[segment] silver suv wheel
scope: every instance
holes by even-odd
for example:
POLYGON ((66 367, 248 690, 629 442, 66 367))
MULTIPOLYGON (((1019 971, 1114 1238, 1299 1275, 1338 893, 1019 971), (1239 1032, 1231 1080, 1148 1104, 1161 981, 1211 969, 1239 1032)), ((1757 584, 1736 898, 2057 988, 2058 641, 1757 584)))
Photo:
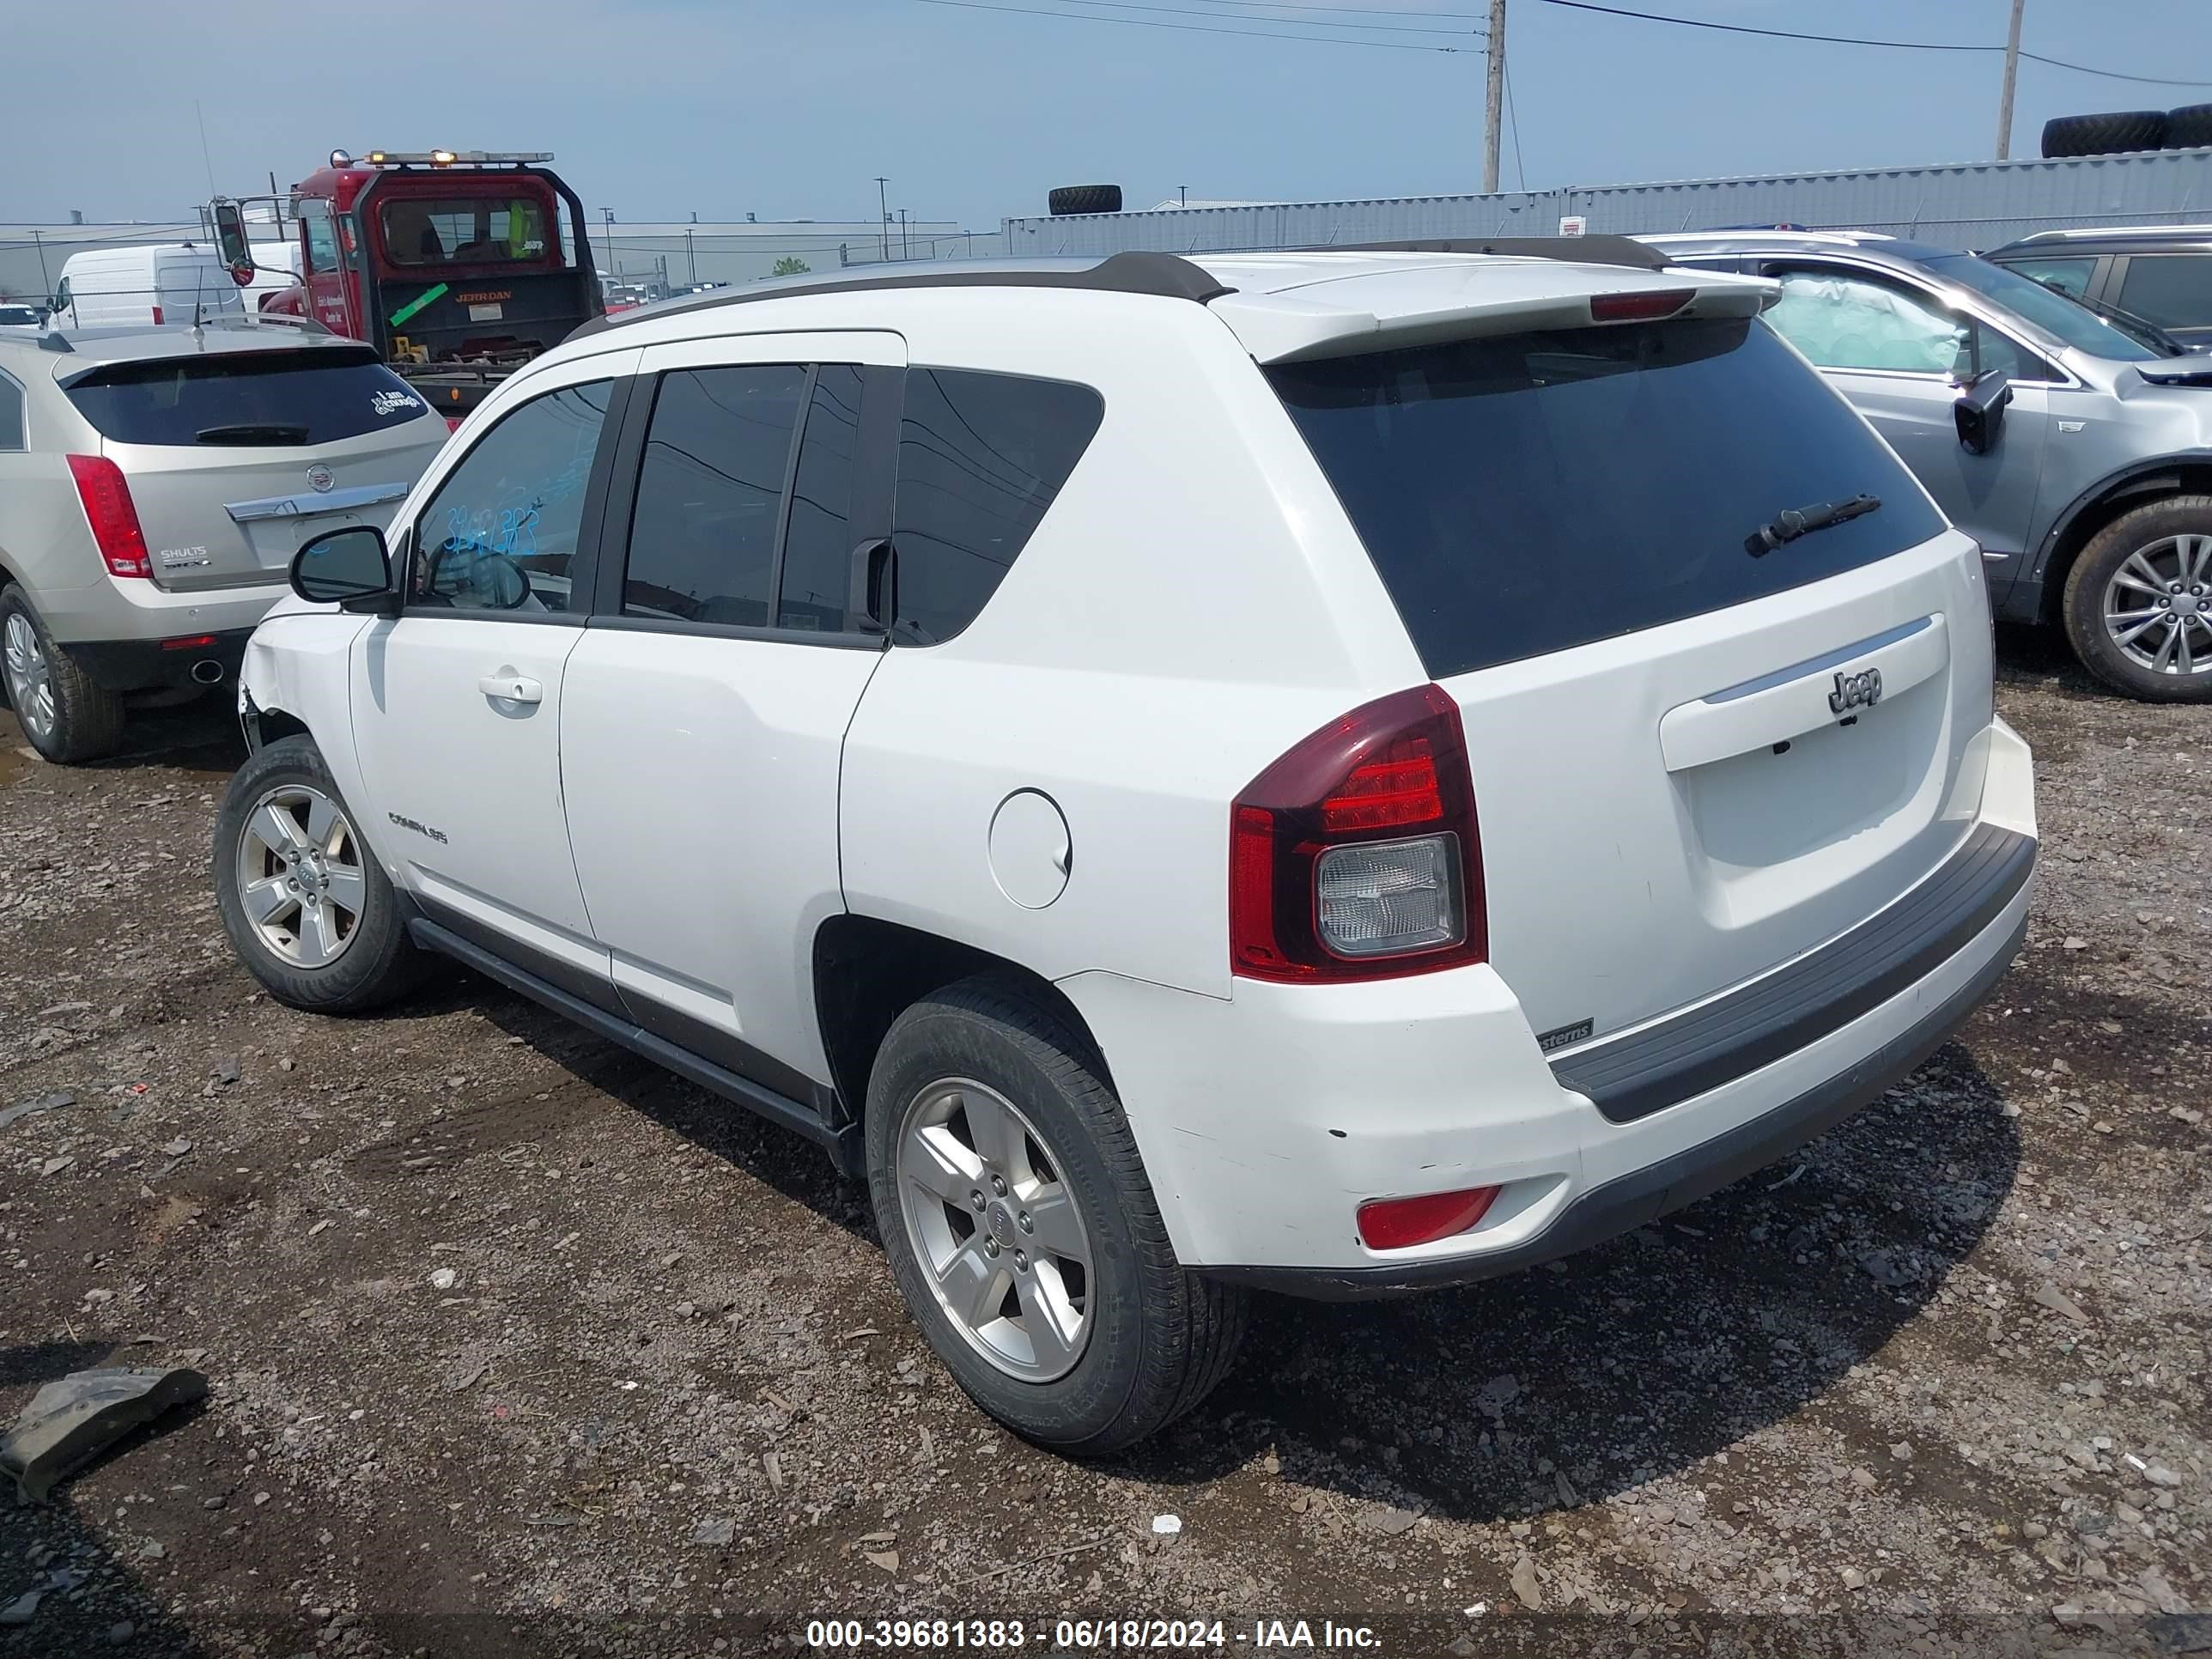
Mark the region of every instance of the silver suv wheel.
POLYGON ((9 703, 28 734, 35 739, 49 739, 55 726, 56 708, 51 669, 30 619, 21 612, 13 612, 7 617, 3 639, 0 637, 0 660, 4 665, 9 703))
POLYGON ((360 926, 367 896, 362 845, 342 809, 330 797, 303 783, 284 783, 261 794, 246 815, 236 849, 240 904, 258 941, 281 961, 298 968, 324 968, 337 960, 350 946, 360 926))
POLYGON ((2106 585, 2102 605, 2103 622, 2110 640, 2129 659, 2155 673, 2186 678, 2212 672, 2212 535, 2175 535, 2150 543, 2124 561, 2106 585))
POLYGON ((1061 1175, 1061 1163, 1031 1121, 1001 1093, 969 1079, 947 1079, 929 1085, 908 1104, 896 1133, 896 1175, 907 1239, 944 1313, 972 1347, 1000 1371, 1024 1382, 1042 1384, 1064 1376, 1077 1364, 1090 1335, 1092 1247, 1089 1231, 1061 1175))

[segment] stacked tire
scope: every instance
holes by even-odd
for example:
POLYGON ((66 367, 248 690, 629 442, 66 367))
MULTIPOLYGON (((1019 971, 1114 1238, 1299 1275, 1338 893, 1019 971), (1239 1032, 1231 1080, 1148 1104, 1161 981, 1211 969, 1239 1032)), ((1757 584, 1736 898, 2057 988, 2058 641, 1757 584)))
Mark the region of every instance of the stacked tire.
POLYGON ((2161 149, 2212 146, 2212 104, 2198 104, 2166 111, 2114 112, 2057 118, 2046 123, 2042 137, 2042 155, 2048 160, 2161 149))

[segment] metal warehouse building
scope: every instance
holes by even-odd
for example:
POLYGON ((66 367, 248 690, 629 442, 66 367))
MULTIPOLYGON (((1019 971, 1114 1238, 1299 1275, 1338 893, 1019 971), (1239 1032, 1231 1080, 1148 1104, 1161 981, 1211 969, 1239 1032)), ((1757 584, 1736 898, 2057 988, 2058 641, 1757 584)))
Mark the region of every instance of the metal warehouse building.
POLYGON ((1563 220, 1582 217, 1589 234, 1662 233, 1776 223, 1878 230, 1955 249, 1987 249, 2036 229, 2212 220, 2212 147, 2063 160, 2039 160, 1568 188, 1541 191, 1194 208, 1085 216, 1007 218, 1002 252, 1027 255, 1103 255, 1130 249, 1189 252, 1337 245, 1427 238, 1559 234, 1563 220))

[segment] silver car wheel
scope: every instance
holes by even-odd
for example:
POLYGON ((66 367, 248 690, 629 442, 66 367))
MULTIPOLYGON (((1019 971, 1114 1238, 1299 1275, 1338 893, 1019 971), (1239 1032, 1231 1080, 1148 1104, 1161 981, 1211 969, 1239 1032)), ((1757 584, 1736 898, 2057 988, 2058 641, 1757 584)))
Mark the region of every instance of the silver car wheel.
POLYGON ((2111 641, 2133 662, 2158 674, 2189 677, 2212 672, 2212 535, 2178 535, 2160 539, 2137 550, 2124 562, 2107 583, 2103 599, 2103 621, 2111 641))
POLYGON ((330 797, 306 784, 286 783, 263 793, 246 815, 236 851, 239 896, 245 918, 263 945, 288 965, 312 969, 326 968, 349 948, 358 933, 367 896, 362 845, 342 809, 330 797))
POLYGON ((1042 1383, 1066 1375, 1079 1360, 1091 1329, 1092 1248, 1086 1225, 1064 1178, 1064 1165, 1027 1117, 999 1091, 967 1079, 932 1083, 907 1105, 896 1140, 896 1170, 902 1215, 909 1244, 941 1310, 973 1348, 998 1370, 1024 1382, 1042 1383))
POLYGON ((8 616, 3 641, 0 641, 0 659, 4 661, 9 702, 27 733, 39 740, 50 738, 56 724, 57 714, 51 668, 30 619, 18 611, 8 616))

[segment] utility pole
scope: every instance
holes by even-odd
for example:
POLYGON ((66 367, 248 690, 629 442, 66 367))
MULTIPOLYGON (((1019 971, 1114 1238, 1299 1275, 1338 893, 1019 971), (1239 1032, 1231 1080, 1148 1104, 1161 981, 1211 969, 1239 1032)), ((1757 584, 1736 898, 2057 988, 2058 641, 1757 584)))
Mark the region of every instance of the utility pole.
POLYGON ((1482 191, 1486 195, 1497 192, 1499 183, 1500 139, 1505 46, 1506 0, 1491 0, 1488 39, 1486 46, 1486 120, 1482 191))
POLYGON ((611 206, 602 210, 605 217, 605 238, 608 257, 608 274, 619 279, 619 272, 614 238, 615 213, 611 206))
POLYGON ((879 251, 881 258, 888 262, 889 253, 889 233, 890 214, 887 204, 887 178, 879 176, 875 179, 879 188, 879 251))
POLYGON ((1996 159, 2002 161, 2008 158, 2013 124, 2015 84, 2025 0, 2012 0, 2009 31, 2005 59, 1996 155, 1996 159))

